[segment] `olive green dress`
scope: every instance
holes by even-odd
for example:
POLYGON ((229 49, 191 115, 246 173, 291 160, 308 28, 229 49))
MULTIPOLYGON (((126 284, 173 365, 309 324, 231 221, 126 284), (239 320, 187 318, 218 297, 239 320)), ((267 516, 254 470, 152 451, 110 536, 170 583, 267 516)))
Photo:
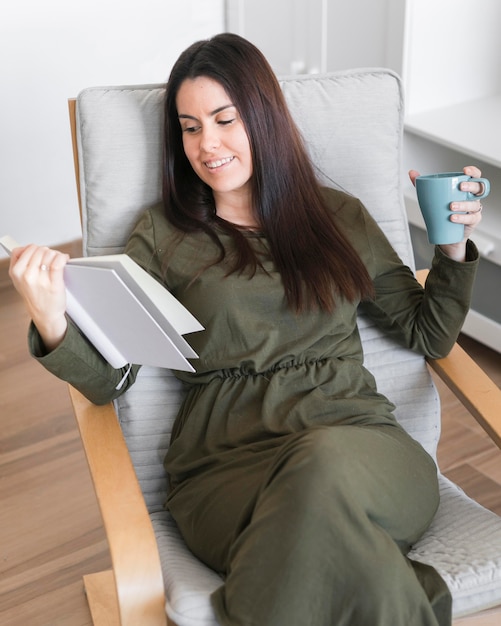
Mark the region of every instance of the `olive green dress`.
MULTIPOLYGON (((428 566, 411 562, 405 555, 429 525, 438 505, 436 468, 432 459, 395 421, 392 403, 378 392, 372 375, 365 369, 357 324, 357 304, 340 299, 333 314, 315 311, 298 315, 286 307, 281 279, 269 257, 266 238, 257 232, 246 234, 264 264, 255 274, 227 274, 233 251, 232 239, 221 230, 219 234, 230 260, 207 267, 217 256, 217 246, 203 233, 180 234, 166 220, 159 206, 145 212, 130 239, 125 251, 170 290, 202 323, 206 330, 187 337, 200 358, 192 361, 197 373, 177 373, 188 385, 188 394, 177 418, 165 464, 172 486, 167 504, 190 548, 200 559, 225 575, 225 582, 212 598, 219 621, 225 625, 300 626, 413 626, 450 624, 450 595, 439 575, 428 566)), ((467 312, 477 263, 476 249, 469 241, 467 262, 457 264, 437 248, 426 290, 419 286, 408 267, 403 265, 372 218, 356 199, 335 190, 324 190, 336 220, 363 259, 374 281, 376 297, 361 306, 382 328, 405 345, 433 358, 447 354, 456 338, 467 312)), ((46 355, 34 329, 30 337, 32 352, 50 371, 74 384, 96 403, 107 402, 133 384, 136 366, 120 392, 114 389, 126 370, 112 370, 71 325, 60 347, 46 355)))

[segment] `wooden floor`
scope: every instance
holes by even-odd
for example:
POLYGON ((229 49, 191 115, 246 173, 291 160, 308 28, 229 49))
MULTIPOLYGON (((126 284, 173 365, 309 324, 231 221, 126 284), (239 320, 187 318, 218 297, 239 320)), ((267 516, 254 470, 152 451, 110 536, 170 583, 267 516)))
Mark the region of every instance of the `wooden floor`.
MULTIPOLYGON (((65 384, 52 377, 28 355, 25 338, 28 321, 17 296, 10 287, 0 288, 0 503, 0 625, 8 626, 92 626, 83 590, 82 575, 109 567, 109 557, 100 518, 72 414, 65 384)), ((501 454, 474 421, 449 395, 445 395, 443 435, 439 453, 442 470, 481 503, 501 515, 501 454)), ((468 338, 462 338, 462 344, 501 386, 501 356, 468 338)))

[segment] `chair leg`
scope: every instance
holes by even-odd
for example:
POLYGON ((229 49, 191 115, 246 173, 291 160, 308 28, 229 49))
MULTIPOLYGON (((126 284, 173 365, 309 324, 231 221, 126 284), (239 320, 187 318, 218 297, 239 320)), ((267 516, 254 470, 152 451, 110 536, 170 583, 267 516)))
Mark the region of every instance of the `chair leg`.
POLYGON ((88 602, 94 626, 120 626, 120 617, 117 603, 114 576, 112 569, 98 573, 87 575, 83 577, 88 602))

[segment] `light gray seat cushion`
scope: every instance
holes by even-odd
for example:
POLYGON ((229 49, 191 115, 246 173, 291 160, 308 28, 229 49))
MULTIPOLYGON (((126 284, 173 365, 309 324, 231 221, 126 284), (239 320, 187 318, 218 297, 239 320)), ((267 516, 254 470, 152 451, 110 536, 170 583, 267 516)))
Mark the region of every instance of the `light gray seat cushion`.
MULTIPOLYGON (((400 80, 390 71, 369 69, 343 72, 322 76, 284 78, 280 83, 323 182, 347 190, 361 199, 383 229, 402 259, 413 267, 412 252, 400 185, 403 103, 400 80)), ((163 88, 159 85, 91 88, 78 95, 77 118, 84 230, 84 248, 89 255, 121 252, 140 212, 160 199, 163 88)), ((115 403, 158 538, 167 595, 167 612, 181 626, 215 624, 208 595, 221 583, 220 577, 200 564, 181 541, 177 528, 163 508, 168 486, 162 463, 169 441, 171 426, 183 394, 181 384, 167 371, 144 367, 135 385, 115 403)), ((477 505, 442 476, 442 503, 431 528, 413 550, 412 556, 434 565, 446 580, 453 594, 455 616, 501 604, 501 519, 477 505)), ((367 365, 375 375, 380 391, 396 402, 399 422, 435 457, 440 430, 440 402, 423 359, 386 339, 368 319, 359 319, 367 365)))

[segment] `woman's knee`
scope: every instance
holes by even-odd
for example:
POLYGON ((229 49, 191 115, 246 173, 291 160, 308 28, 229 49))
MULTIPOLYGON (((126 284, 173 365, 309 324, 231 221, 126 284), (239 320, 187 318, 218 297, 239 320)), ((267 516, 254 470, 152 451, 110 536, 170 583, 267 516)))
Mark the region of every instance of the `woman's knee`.
POLYGON ((419 451, 413 442, 408 441, 405 434, 386 432, 355 426, 315 427, 292 439, 278 454, 271 468, 267 488, 273 483, 278 490, 282 488, 295 502, 297 506, 310 507, 327 515, 329 508, 338 520, 343 516, 343 511, 350 517, 356 514, 366 516, 389 532, 393 539, 404 544, 415 540, 425 529, 432 518, 438 504, 438 490, 435 466, 424 451, 419 451))

